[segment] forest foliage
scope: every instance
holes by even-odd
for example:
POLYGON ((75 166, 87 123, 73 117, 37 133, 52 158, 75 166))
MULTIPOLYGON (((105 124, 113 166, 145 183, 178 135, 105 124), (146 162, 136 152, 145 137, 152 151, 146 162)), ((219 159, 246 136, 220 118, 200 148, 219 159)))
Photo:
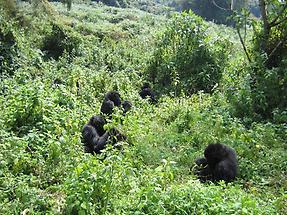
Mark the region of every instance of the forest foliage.
POLYGON ((127 1, 128 7, 115 7, 92 1, 73 1, 69 11, 61 2, 40 1, 35 3, 10 1, 0 1, 0 210, 0 214, 197 214, 285 214, 287 210, 286 176, 287 170, 287 123, 286 18, 286 1, 264 1, 266 9, 272 5, 278 9, 266 13, 266 20, 255 18, 247 11, 233 13, 235 26, 231 27, 208 22, 191 11, 178 13, 161 2, 140 5, 141 1, 127 1), (133 109, 123 117, 120 111, 115 112, 107 127, 116 127, 128 137, 121 151, 108 146, 100 155, 85 154, 81 140, 81 130, 91 116, 98 114, 105 93, 111 90, 118 90, 123 98, 133 102, 133 109), (215 142, 221 142, 235 149, 238 155, 239 174, 233 183, 200 183, 193 171, 195 159, 202 156, 205 146, 215 142), (159 101, 155 106, 139 97, 140 88, 145 81, 149 81, 159 101))

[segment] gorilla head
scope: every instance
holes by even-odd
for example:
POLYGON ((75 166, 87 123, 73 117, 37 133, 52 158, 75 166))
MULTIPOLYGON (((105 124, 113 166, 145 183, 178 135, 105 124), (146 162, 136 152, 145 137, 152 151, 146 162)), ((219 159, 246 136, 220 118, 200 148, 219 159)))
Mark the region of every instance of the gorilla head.
POLYGON ((217 143, 215 144, 209 144, 206 148, 204 152, 204 155, 207 160, 207 162, 209 165, 213 165, 218 163, 225 158, 227 158, 230 150, 227 149, 227 146, 226 146, 222 144, 217 143))
POLYGON ((106 120, 101 116, 99 115, 95 115, 97 116, 92 116, 90 119, 89 123, 88 124, 94 127, 97 131, 100 136, 101 136, 105 133, 104 126, 106 124, 106 120))
POLYGON ((120 107, 121 105, 121 98, 119 92, 115 91, 112 91, 108 92, 105 96, 104 101, 108 101, 109 100, 113 102, 115 106, 120 107))
POLYGON ((146 82, 145 82, 141 88, 141 90, 148 88, 150 88, 150 84, 146 82))
POLYGON ((153 91, 151 89, 149 83, 144 83, 142 87, 141 86, 141 91, 139 93, 142 99, 149 99, 149 101, 153 104, 157 103, 157 100, 155 99, 155 95, 153 91))
POLYGON ((116 91, 111 91, 106 94, 102 103, 101 109, 101 113, 108 115, 111 115, 115 106, 120 107, 121 105, 121 101, 120 94, 116 91))
POLYGON ((105 101, 107 100, 104 100, 101 107, 101 113, 108 115, 111 115, 113 113, 114 103, 113 101, 109 100, 105 101))

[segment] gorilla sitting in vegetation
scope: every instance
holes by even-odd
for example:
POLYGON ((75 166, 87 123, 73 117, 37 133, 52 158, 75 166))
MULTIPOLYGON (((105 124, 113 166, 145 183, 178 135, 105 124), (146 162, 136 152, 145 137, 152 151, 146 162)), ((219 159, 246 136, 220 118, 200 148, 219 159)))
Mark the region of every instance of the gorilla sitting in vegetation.
POLYGON ((82 141, 84 145, 85 152, 94 154, 95 153, 100 153, 102 149, 104 149, 108 143, 110 143, 114 146, 117 147, 116 142, 126 140, 126 136, 120 133, 116 128, 112 128, 111 130, 107 131, 105 131, 104 126, 106 123, 105 119, 101 116, 93 116, 86 125, 84 125, 82 132, 82 141))
POLYGON ((114 102, 113 102, 109 100, 105 101, 107 100, 104 100, 101 106, 101 113, 105 114, 109 116, 113 113, 114 106, 114 102))
POLYGON ((130 102, 126 100, 122 103, 121 100, 120 94, 116 91, 111 91, 106 94, 103 102, 101 106, 101 113, 105 114, 109 116, 113 113, 113 110, 115 106, 119 107, 122 105, 123 111, 124 114, 130 110, 132 106, 131 102, 130 102))
POLYGON ((125 100, 122 104, 123 112, 125 114, 129 111, 130 111, 132 107, 132 103, 129 101, 125 100))
POLYGON ((121 105, 121 101, 120 94, 116 91, 110 91, 105 95, 104 100, 101 107, 101 113, 108 115, 111 115, 113 113, 113 109, 115 106, 120 107, 121 105))
POLYGON ((140 92, 139 93, 142 99, 149 99, 149 100, 152 104, 156 104, 157 102, 156 98, 155 100, 155 95, 153 91, 151 89, 149 83, 144 83, 144 85, 142 87, 140 92))
POLYGON ((235 179, 237 172, 237 159, 236 152, 231 148, 225 145, 217 143, 218 144, 209 144, 206 148, 204 152, 205 157, 199 158, 194 162, 198 165, 195 174, 197 175, 201 182, 211 181, 216 182, 222 180, 229 182, 235 179))
POLYGON ((120 107, 121 103, 121 98, 119 92, 115 91, 112 91, 108 92, 105 96, 104 101, 111 101, 113 102, 115 106, 120 107))

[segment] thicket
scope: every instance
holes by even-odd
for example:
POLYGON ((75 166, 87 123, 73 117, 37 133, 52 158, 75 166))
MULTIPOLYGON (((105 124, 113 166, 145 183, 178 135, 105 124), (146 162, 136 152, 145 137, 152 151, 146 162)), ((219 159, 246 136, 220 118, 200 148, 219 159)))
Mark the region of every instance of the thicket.
POLYGON ((254 34, 254 45, 252 50, 254 55, 252 61, 256 65, 252 67, 251 80, 252 93, 255 105, 254 104, 255 112, 265 118, 271 118, 274 113, 279 111, 286 117, 286 113, 281 112, 287 110, 287 79, 286 75, 287 57, 287 5, 278 3, 278 4, 260 0, 260 4, 262 16, 262 21, 259 27, 255 25, 254 34), (275 11, 265 11, 272 5, 278 9, 275 11))
POLYGON ((287 89, 286 68, 286 56, 287 51, 286 40, 287 36, 286 27, 286 16, 287 10, 286 4, 277 4, 272 2, 261 0, 261 11, 263 14, 261 20, 255 20, 249 16, 250 14, 245 11, 237 17, 237 23, 236 27, 241 38, 241 42, 248 60, 247 64, 238 69, 238 71, 247 71, 245 78, 245 87, 241 88, 239 95, 240 94, 245 96, 240 99, 235 99, 235 106, 238 107, 238 114, 246 117, 250 117, 254 120, 268 120, 273 119, 279 122, 283 122, 286 118, 287 103, 286 102, 287 89), (242 26, 245 30, 249 25, 250 32, 252 29, 252 42, 249 43, 243 40, 239 30, 242 26), (267 10, 271 7, 276 7, 278 10, 267 10))
POLYGON ((188 13, 183 13, 174 17, 167 27, 162 36, 160 36, 159 41, 156 45, 156 49, 151 60, 149 67, 147 70, 148 78, 155 84, 155 88, 162 92, 172 92, 179 96, 181 92, 190 95, 200 91, 211 92, 214 87, 219 84, 229 51, 230 45, 229 41, 218 38, 213 38, 208 35, 207 27, 201 18, 195 15, 191 11, 188 13))
POLYGON ((0 15, 0 75, 5 75, 5 73, 9 75, 11 75, 13 72, 17 67, 17 63, 16 59, 17 53, 17 43, 12 26, 8 23, 4 21, 4 19, 2 15, 0 15))
POLYGON ((43 45, 42 45, 41 49, 47 57, 52 57, 56 59, 57 60, 65 52, 70 56, 76 55, 76 53, 79 48, 80 42, 81 42, 81 38, 74 33, 68 28, 64 29, 64 26, 62 26, 56 23, 52 23, 52 28, 50 33, 47 32, 43 41, 43 45))

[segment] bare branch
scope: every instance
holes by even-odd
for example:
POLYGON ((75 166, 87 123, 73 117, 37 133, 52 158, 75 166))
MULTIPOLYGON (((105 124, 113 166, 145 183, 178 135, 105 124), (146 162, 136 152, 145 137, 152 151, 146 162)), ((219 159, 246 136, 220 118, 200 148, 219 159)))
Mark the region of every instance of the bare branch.
POLYGON ((218 8, 222 10, 228 11, 232 10, 228 8, 224 8, 218 5, 215 1, 216 0, 212 0, 212 3, 218 8))
POLYGON ((242 46, 246 55, 249 62, 250 64, 251 62, 251 60, 249 55, 247 51, 247 49, 241 35, 239 27, 235 28, 237 29, 237 32, 242 46))

